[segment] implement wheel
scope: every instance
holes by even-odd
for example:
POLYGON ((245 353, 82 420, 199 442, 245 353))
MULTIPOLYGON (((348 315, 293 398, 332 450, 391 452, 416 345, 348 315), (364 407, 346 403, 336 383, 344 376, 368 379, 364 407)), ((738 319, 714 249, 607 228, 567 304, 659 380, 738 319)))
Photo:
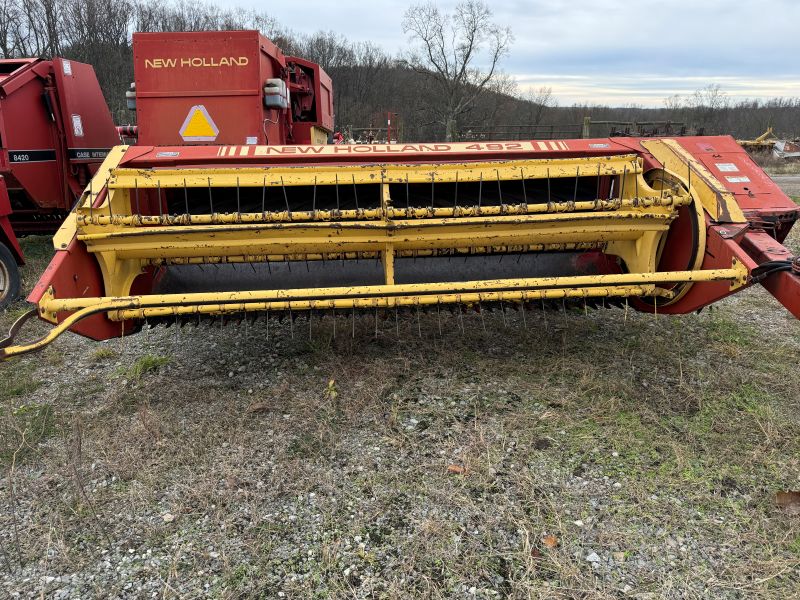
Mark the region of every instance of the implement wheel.
POLYGON ((20 289, 20 276, 17 264, 15 259, 9 250, 4 244, 0 243, 0 311, 16 300, 19 295, 20 289))

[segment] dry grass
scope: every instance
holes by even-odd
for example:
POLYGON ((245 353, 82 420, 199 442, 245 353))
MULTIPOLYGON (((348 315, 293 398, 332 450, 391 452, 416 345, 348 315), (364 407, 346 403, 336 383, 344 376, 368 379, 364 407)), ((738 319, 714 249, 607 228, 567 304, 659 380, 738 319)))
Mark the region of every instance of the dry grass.
POLYGON ((751 156, 756 163, 767 171, 771 175, 800 175, 800 161, 796 160, 785 160, 776 157, 770 153, 753 153, 751 156))
POLYGON ((527 315, 527 329, 516 314, 489 316, 485 335, 475 315, 461 336, 456 318, 444 316, 442 337, 435 316, 423 318, 421 339, 415 322, 404 324, 398 340, 393 323, 382 324, 376 340, 371 318, 359 323, 354 340, 343 318, 333 340, 331 323, 314 323, 310 342, 303 327, 269 327, 210 329, 159 330, 99 345, 67 336, 44 354, 0 366, 1 427, 0 568, 6 569, 6 589, 48 593, 70 584, 84 596, 243 597, 468 597, 612 598, 627 594, 658 598, 789 598, 800 586, 800 520, 773 507, 775 491, 800 488, 800 325, 761 290, 753 289, 700 314, 670 319, 615 310, 527 315), (74 584, 39 579, 77 572, 74 584))

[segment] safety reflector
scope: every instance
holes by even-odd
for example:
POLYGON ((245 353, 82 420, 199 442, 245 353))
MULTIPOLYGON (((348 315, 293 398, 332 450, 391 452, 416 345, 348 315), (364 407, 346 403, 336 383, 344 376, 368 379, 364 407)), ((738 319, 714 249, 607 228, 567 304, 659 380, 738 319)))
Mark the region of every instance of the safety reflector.
POLYGON ((196 105, 191 107, 184 122, 179 131, 183 140, 189 142, 211 142, 215 141, 220 131, 203 105, 196 105))

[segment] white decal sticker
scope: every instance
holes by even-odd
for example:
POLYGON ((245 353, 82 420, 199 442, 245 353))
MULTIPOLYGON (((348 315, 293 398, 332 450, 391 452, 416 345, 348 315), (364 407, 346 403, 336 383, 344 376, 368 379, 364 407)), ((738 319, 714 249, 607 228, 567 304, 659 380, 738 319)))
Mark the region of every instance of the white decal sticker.
POLYGON ((729 176, 725 178, 727 179, 726 180, 731 183, 749 183, 751 180, 747 177, 733 177, 729 176))
POLYGON ((596 148, 609 148, 611 144, 605 143, 591 143, 593 144, 589 144, 589 148, 595 149, 596 148))
POLYGON ((158 158, 163 157, 178 157, 180 154, 180 152, 174 151, 161 151, 156 153, 156 157, 158 158))
POLYGON ((246 144, 249 145, 256 145, 258 140, 256 136, 249 136, 247 137, 246 138, 246 144))
POLYGON ((71 115, 72 125, 74 136, 79 137, 83 137, 84 133, 81 116, 77 114, 71 115))
POLYGON ((720 172, 738 172, 739 170, 737 166, 733 163, 715 163, 715 165, 720 172))
POLYGON ((62 66, 63 74, 66 76, 72 76, 71 62, 72 61, 66 60, 62 60, 62 66))

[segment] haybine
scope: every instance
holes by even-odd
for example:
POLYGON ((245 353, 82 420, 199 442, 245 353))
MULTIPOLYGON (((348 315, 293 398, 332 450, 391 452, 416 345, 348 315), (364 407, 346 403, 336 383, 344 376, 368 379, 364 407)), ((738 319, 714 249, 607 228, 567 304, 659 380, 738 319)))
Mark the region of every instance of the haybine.
POLYGON ((781 243, 800 214, 800 210, 730 137, 625 138, 442 144, 325 145, 333 124, 330 78, 315 64, 285 55, 255 31, 171 34, 139 34, 134 37, 138 144, 114 147, 54 239, 56 255, 28 298, 37 308, 15 324, 0 353, 5 358, 40 349, 68 330, 99 340, 131 334, 145 323, 184 324, 219 318, 233 322, 258 318, 367 314, 391 318, 406 311, 500 307, 525 311, 550 305, 627 306, 643 311, 674 314, 692 312, 758 282, 800 318, 800 264, 781 243), (55 325, 44 337, 30 344, 12 345, 23 321, 35 314, 55 325))

